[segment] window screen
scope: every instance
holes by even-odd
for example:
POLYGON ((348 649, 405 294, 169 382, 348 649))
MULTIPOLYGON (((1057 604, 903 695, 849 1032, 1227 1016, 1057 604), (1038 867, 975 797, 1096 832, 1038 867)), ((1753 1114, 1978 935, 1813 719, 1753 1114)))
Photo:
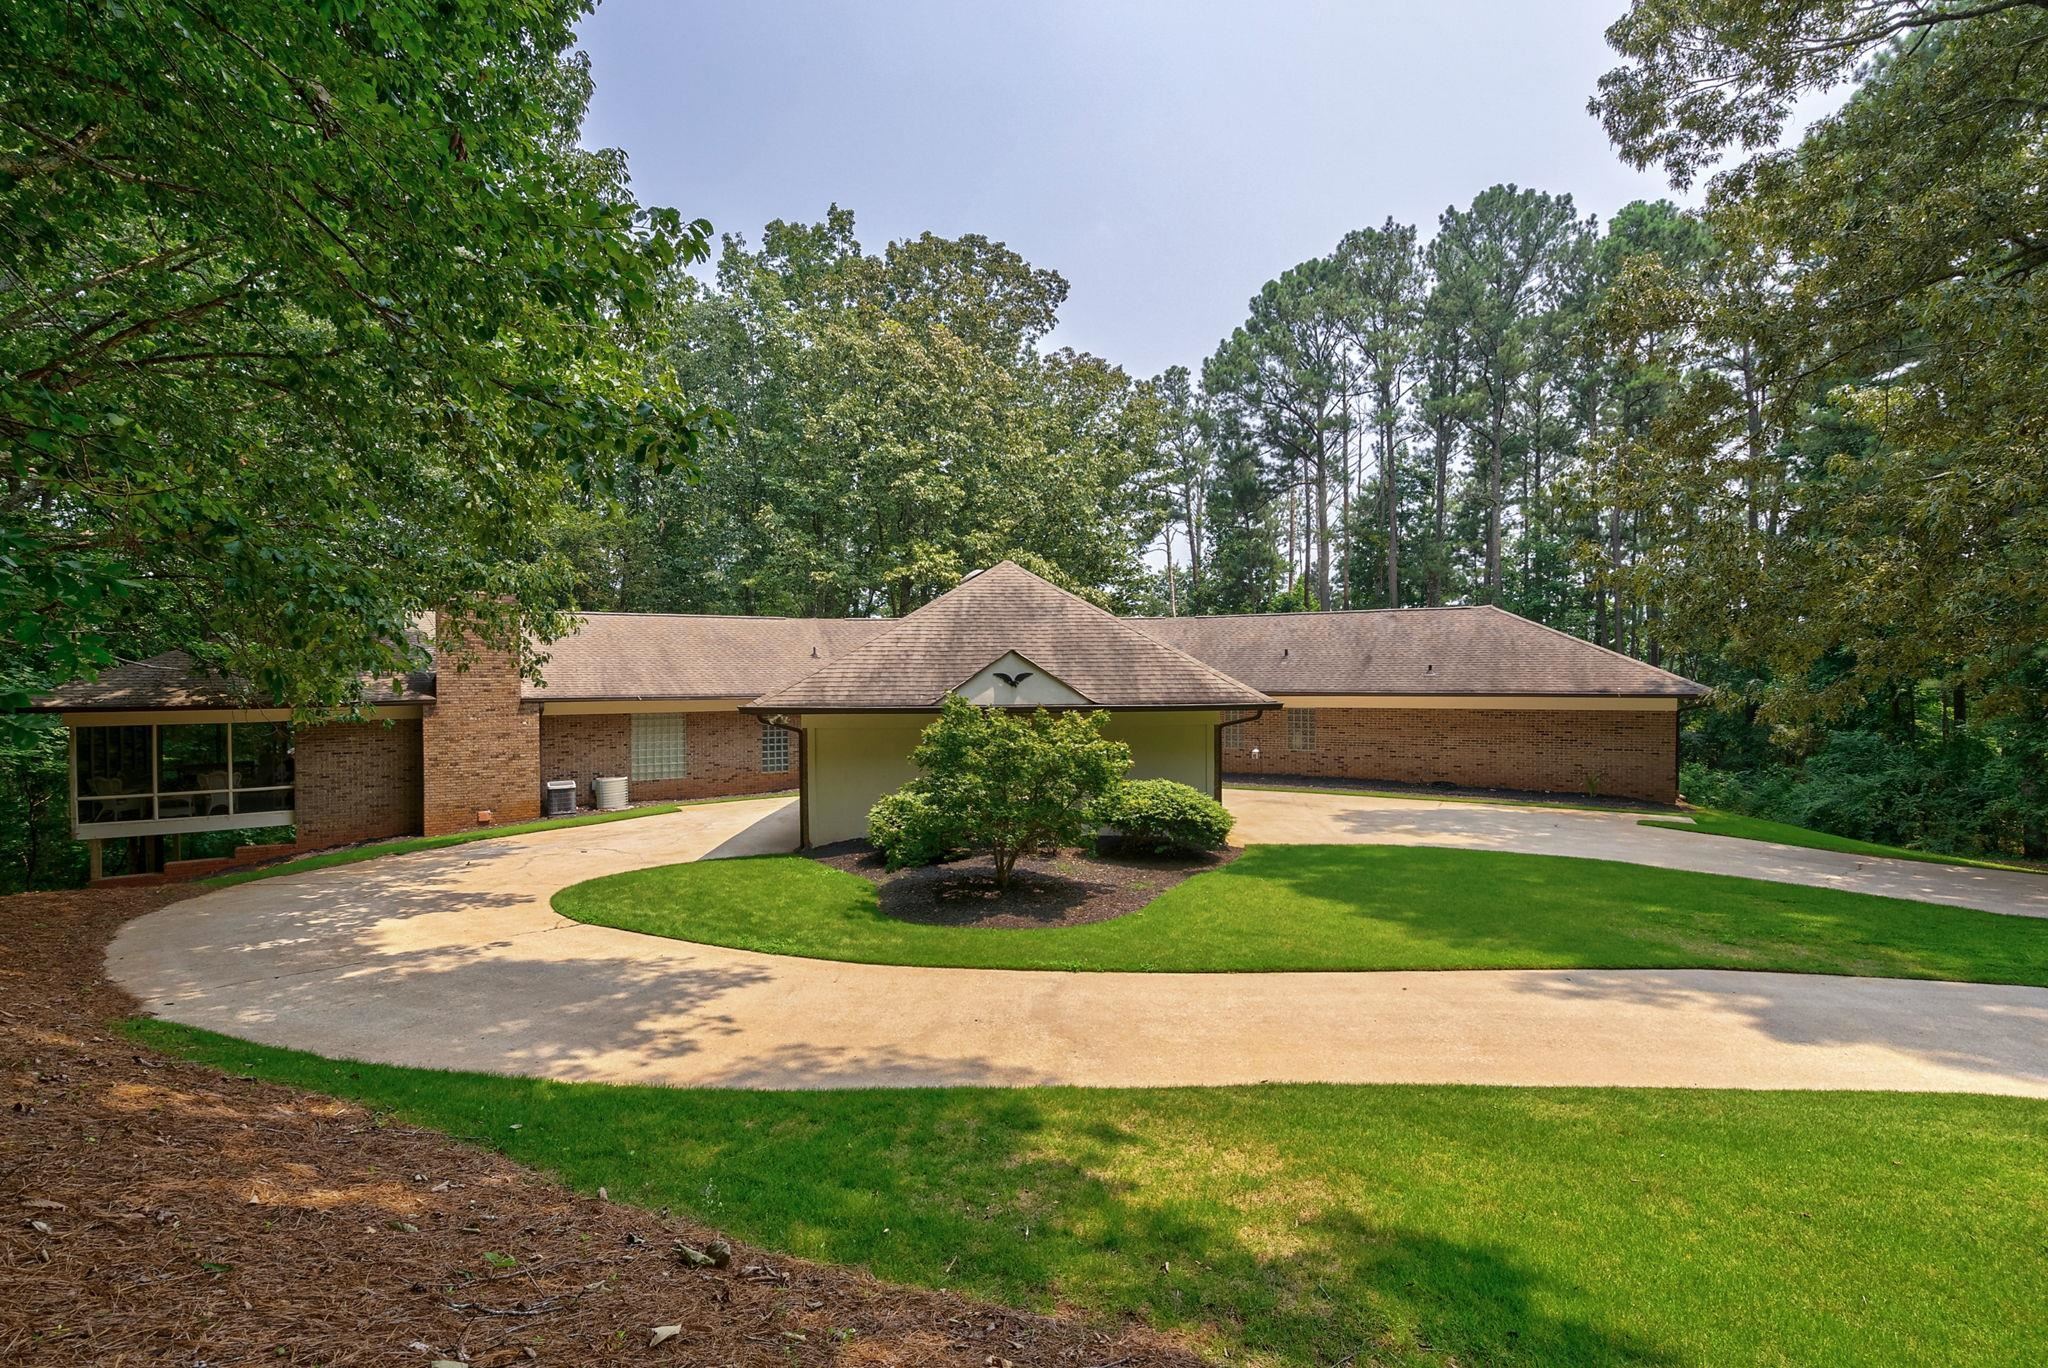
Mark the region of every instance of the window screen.
POLYGON ((671 713, 667 714, 634 714, 632 724, 632 780, 680 779, 688 775, 687 714, 671 713))
POLYGON ((238 790, 287 786, 293 783, 293 757, 291 731, 288 723, 238 722, 233 725, 231 738, 233 787, 238 790))
POLYGON ((787 773, 790 769, 790 732, 780 727, 764 727, 761 734, 761 768, 764 773, 787 773))
POLYGON ((1313 751, 1316 747, 1316 711, 1311 709, 1287 709, 1289 749, 1296 752, 1313 751))
POLYGON ((227 763, 227 727, 223 724, 200 724, 196 725, 166 725, 158 727, 158 789, 162 792, 222 791, 228 788, 227 763))

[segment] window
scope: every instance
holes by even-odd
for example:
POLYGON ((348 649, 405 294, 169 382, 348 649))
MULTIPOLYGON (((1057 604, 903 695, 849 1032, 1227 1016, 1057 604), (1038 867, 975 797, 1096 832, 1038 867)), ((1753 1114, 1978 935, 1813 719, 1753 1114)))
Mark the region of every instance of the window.
POLYGON ((631 779, 638 781, 686 778, 688 773, 687 715, 678 713, 633 714, 631 779))
POLYGON ((292 810, 295 777, 290 725, 283 722, 232 724, 229 729, 230 770, 233 812, 238 815, 292 810))
POLYGON ((1289 750, 1295 752, 1307 752, 1315 750, 1317 744, 1316 711, 1311 709, 1288 709, 1286 715, 1288 719, 1288 740, 1289 750))
POLYGON ((294 814, 294 777, 291 732, 285 721, 82 727, 75 729, 75 823, 79 835, 151 834, 183 830, 219 830, 290 823, 294 814))
POLYGON ((1222 731, 1224 749, 1232 751, 1242 751, 1248 748, 1248 721, 1227 724, 1222 731))
POLYGON ((791 767, 790 731, 780 727, 771 726, 762 728, 760 758, 761 768, 764 773, 788 773, 791 767))
POLYGON ((222 724, 157 726, 157 764, 158 818, 163 819, 219 816, 230 813, 228 770, 228 725, 222 724))
POLYGON ((77 820, 81 824, 120 821, 146 821, 154 818, 154 728, 147 726, 121 726, 117 727, 82 727, 76 730, 76 783, 78 798, 77 820))

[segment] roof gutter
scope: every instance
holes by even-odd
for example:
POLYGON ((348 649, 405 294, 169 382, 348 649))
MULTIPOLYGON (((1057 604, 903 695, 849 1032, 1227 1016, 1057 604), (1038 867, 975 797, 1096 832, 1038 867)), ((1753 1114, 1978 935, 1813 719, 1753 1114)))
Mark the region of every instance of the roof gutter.
POLYGON ((1220 803, 1222 799, 1223 779, 1223 745, 1221 733, 1227 727, 1252 721, 1270 711, 1279 710, 1282 706, 1277 703, 1273 705, 1229 710, 1245 714, 1216 723, 1212 730, 1212 797, 1220 803))
POLYGON ((810 766, 807 753, 807 729, 790 720, 790 714, 778 713, 771 715, 756 715, 756 719, 763 729, 776 728, 794 733, 797 738, 797 763, 799 787, 799 849, 808 849, 811 845, 809 821, 810 795, 810 766))
MULTIPOLYGON (((1226 711, 1252 709, 1260 713, 1280 707, 1279 701, 1270 699, 1261 703, 1208 701, 1135 704, 1098 703, 1051 705, 1040 704, 1000 705, 1002 711, 1044 711, 1175 712, 1226 711)), ((914 715, 937 713, 942 706, 941 702, 919 705, 855 706, 826 706, 789 703, 762 704, 757 702, 738 706, 738 712, 759 717, 796 713, 807 715, 914 715)))

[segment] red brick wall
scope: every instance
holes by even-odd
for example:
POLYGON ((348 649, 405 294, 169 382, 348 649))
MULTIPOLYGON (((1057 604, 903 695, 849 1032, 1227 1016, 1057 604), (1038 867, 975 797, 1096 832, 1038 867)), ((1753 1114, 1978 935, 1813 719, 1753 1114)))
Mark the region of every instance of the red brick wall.
POLYGON ((452 631, 438 646, 436 666, 436 700, 426 707, 423 722, 423 830, 429 835, 475 828, 479 812, 490 811, 492 824, 535 818, 540 808, 540 720, 538 704, 521 702, 517 662, 513 652, 484 649, 469 635, 452 631))
POLYGON ((1316 708, 1316 745, 1309 751, 1290 751, 1286 708, 1224 731, 1225 773, 1326 777, 1623 797, 1659 802, 1676 801, 1676 724, 1672 712, 1572 709, 1414 709, 1316 708))
POLYGON ((422 734, 420 720, 408 720, 337 723, 297 729, 294 736, 295 790, 294 804, 298 847, 310 849, 420 833, 422 817, 422 734))
POLYGON ((570 778, 577 782, 577 801, 580 806, 593 805, 592 782, 598 776, 630 775, 630 715, 613 713, 582 715, 543 714, 540 726, 540 769, 543 780, 570 778))
MULTIPOLYGON (((629 788, 633 801, 668 800, 793 790, 798 786, 799 747, 796 736, 791 737, 789 772, 767 773, 761 770, 761 725, 751 717, 724 711, 687 713, 686 731, 688 775, 681 779, 631 781, 629 788)), ((599 775, 631 775, 631 715, 623 713, 575 715, 549 714, 541 719, 540 770, 544 779, 571 778, 577 780, 579 805, 591 803, 590 782, 599 775)))

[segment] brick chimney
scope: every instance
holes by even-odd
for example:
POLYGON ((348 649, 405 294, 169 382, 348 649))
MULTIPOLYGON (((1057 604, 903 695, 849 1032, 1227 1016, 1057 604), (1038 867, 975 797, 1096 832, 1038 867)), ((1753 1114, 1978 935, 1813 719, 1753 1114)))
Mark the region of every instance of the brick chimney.
POLYGON ((453 611, 437 614, 435 644, 436 698, 424 709, 422 723, 423 833, 434 835, 538 817, 540 810, 540 746, 539 704, 522 702, 517 652, 488 648, 461 617, 453 611))

